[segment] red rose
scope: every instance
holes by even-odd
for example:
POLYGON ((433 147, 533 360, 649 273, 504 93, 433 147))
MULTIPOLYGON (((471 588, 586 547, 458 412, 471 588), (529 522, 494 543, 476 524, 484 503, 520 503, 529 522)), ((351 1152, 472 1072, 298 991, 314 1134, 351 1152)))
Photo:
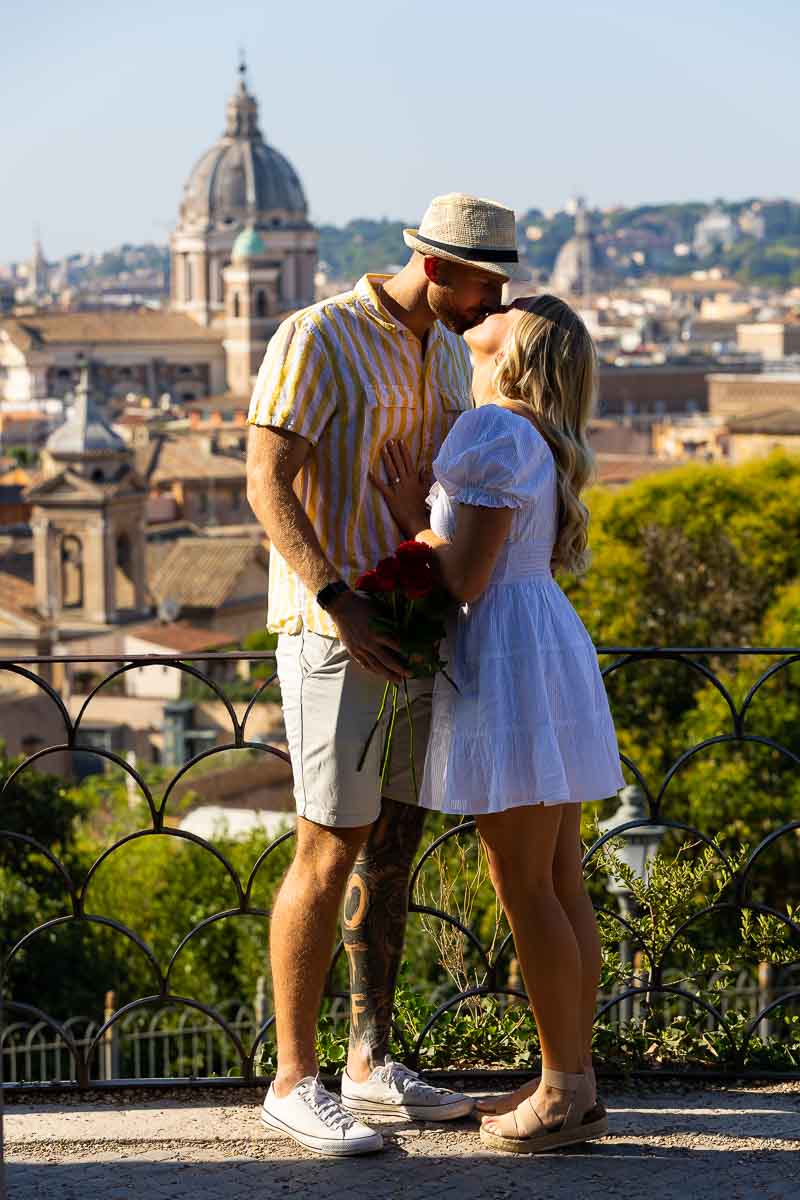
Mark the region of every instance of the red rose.
POLYGON ((397 587, 400 573, 399 562, 395 557, 388 557, 379 561, 376 568, 376 574, 381 582, 383 591, 393 591, 397 587))
POLYGON ((434 569, 435 556, 431 548, 424 543, 413 541, 406 541, 399 546, 395 555, 399 570, 399 585, 410 599, 420 599, 428 595, 433 589, 436 583, 436 577, 434 569))
POLYGON ((378 594, 384 590, 382 586, 375 570, 370 570, 359 576, 355 583, 355 590, 364 592, 370 594, 378 594))
POLYGON ((376 568, 363 574, 356 580, 355 589, 372 594, 379 594, 393 591, 397 587, 399 571, 397 561, 393 558, 386 558, 381 560, 376 568))
POLYGON ((425 543, 417 540, 409 540, 400 544, 395 551, 395 557, 400 561, 406 559, 427 560, 432 566, 435 560, 434 550, 425 543))

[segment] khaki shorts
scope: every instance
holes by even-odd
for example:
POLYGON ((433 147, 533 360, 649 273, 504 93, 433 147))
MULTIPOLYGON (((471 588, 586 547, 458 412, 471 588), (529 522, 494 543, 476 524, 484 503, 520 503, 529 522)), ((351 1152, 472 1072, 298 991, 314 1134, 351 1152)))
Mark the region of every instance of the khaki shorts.
MULTIPOLYGON (((385 681, 356 664, 338 640, 303 629, 299 634, 279 636, 276 656, 288 745, 293 772, 297 814, 322 826, 354 827, 374 823, 380 812, 381 792, 379 780, 380 761, 391 710, 389 703, 382 725, 374 737, 361 772, 356 767, 381 704, 385 681)), ((410 761, 411 733, 401 690, 393 739, 390 770, 382 794, 392 800, 416 804, 410 761)), ((420 786, 429 734, 433 680, 408 680, 413 722, 414 759, 418 786, 420 786)))

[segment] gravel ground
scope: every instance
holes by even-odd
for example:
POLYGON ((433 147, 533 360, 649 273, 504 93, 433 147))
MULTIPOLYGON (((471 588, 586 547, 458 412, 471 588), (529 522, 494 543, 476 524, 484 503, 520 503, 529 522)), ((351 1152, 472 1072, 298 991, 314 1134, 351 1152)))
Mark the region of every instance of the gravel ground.
POLYGON ((373 1200, 377 1197, 463 1200, 539 1195, 566 1200, 642 1195, 648 1200, 764 1197, 768 1200, 800 1200, 800 1084, 695 1089, 663 1082, 655 1086, 605 1088, 611 1126, 610 1136, 584 1147, 531 1158, 494 1154, 480 1145, 474 1120, 439 1125, 391 1121, 378 1123, 388 1145, 382 1154, 343 1161, 319 1158, 264 1128, 257 1119, 262 1091, 163 1093, 69 1094, 44 1100, 13 1097, 5 1108, 5 1160, 8 1200, 184 1200, 251 1200, 266 1189, 276 1196, 311 1197, 317 1200, 373 1200))

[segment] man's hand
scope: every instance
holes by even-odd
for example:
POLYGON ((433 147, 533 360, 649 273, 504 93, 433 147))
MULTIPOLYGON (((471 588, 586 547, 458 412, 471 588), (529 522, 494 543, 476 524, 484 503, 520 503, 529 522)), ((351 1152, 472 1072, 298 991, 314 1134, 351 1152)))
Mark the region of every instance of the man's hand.
POLYGON ((336 624, 339 637, 346 650, 361 667, 393 683, 400 683, 410 674, 402 662, 402 649, 394 639, 373 627, 370 620, 374 612, 369 601, 349 591, 337 598, 328 610, 336 624))

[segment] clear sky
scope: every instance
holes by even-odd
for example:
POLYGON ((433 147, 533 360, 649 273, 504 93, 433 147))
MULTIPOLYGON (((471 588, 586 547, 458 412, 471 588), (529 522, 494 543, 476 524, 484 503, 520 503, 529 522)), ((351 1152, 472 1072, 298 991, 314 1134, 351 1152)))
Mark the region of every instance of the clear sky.
POLYGON ((4 14, 0 74, 0 262, 28 256, 36 222, 49 258, 130 241, 167 240, 191 164, 223 131, 225 103, 234 86, 238 44, 244 44, 265 138, 290 157, 304 182, 313 220, 341 223, 354 216, 418 218, 433 194, 457 189, 501 199, 518 209, 562 206, 567 196, 581 190, 593 204, 800 194, 800 4, 795 0, 753 0, 747 5, 715 0, 608 0, 603 4, 577 0, 297 0, 286 2, 147 0, 124 6, 104 0, 44 1, 9 6, 4 14))

